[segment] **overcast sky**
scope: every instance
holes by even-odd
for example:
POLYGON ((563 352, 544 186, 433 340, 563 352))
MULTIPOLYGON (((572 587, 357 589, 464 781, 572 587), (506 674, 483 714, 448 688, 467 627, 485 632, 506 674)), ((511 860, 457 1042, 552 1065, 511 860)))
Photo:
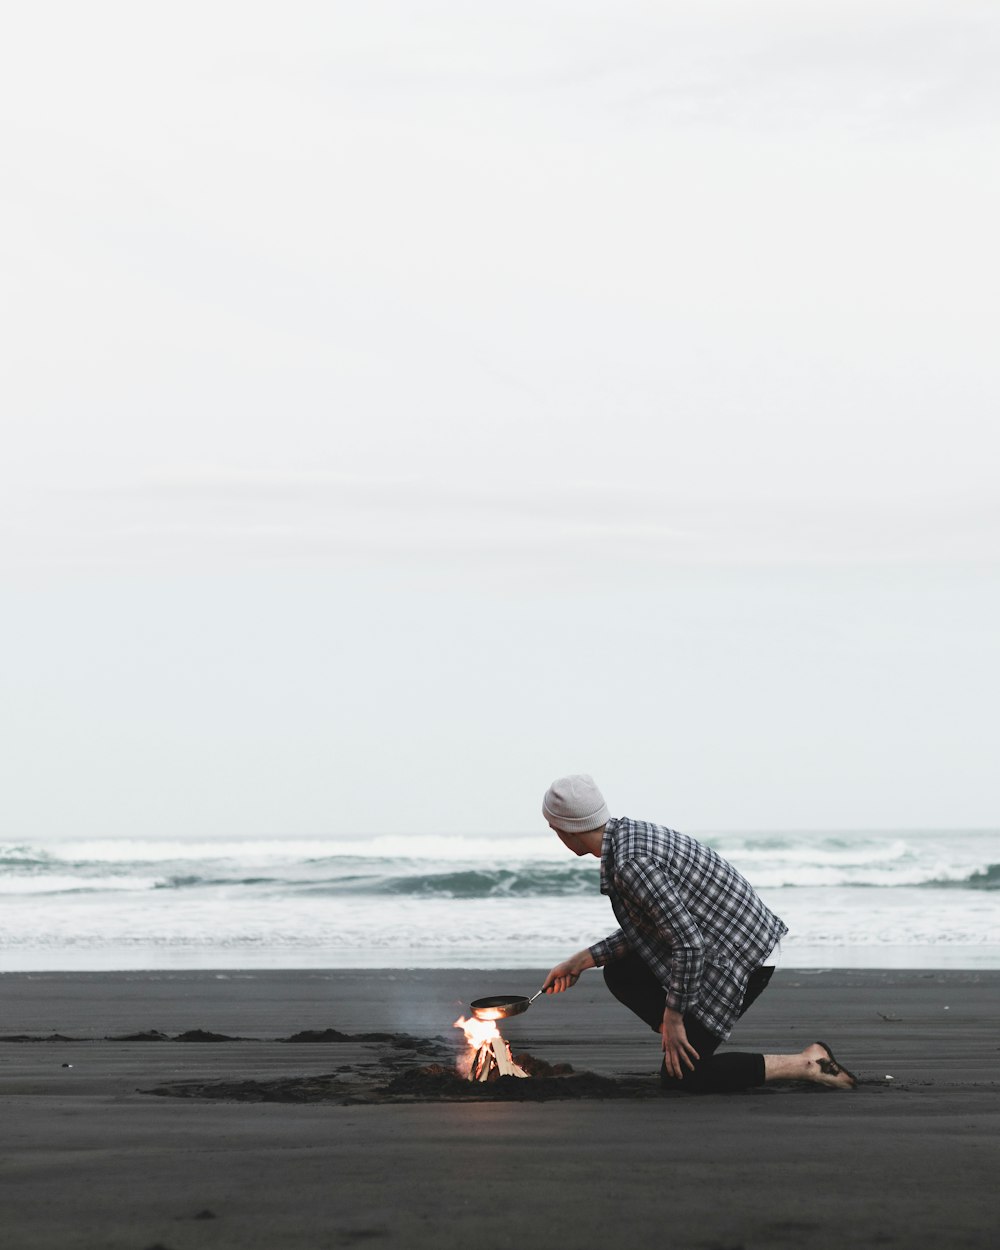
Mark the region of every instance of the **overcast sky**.
POLYGON ((694 830, 997 825, 1000 581, 998 291, 1000 13, 992 3, 513 2, 40 3, 8 13, 0 58, 2 706, 0 839, 106 834, 214 835, 529 830, 540 825, 540 792, 560 772, 592 771, 614 811, 694 830))

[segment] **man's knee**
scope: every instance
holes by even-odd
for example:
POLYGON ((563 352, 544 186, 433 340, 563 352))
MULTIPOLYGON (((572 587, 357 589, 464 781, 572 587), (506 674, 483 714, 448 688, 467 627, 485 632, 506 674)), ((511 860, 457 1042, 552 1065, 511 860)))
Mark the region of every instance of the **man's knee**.
POLYGON ((647 1000, 652 995, 663 992, 656 982, 655 978, 646 965, 637 956, 629 955, 605 965, 603 969, 605 983, 612 994, 624 1002, 630 1004, 638 999, 647 1000))
POLYGON ((605 983, 609 990, 617 997, 619 988, 623 988, 629 980, 628 976, 623 972, 622 965, 626 960, 618 960, 605 965, 602 970, 605 983))
POLYGON ((604 980, 611 994, 657 1032, 661 1023, 666 994, 644 962, 635 955, 629 955, 603 966, 604 980))

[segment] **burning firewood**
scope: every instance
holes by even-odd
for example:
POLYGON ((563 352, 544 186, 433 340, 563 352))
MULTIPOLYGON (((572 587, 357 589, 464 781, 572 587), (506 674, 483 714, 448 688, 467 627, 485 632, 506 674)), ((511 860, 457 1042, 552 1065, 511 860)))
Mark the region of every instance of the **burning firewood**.
POLYGON ((509 1045, 500 1033, 494 1021, 483 1021, 475 1018, 467 1019, 460 1017, 454 1025, 463 1029, 469 1049, 459 1058, 459 1071, 471 1081, 485 1082, 495 1080, 502 1076, 511 1076, 527 1078, 529 1074, 514 1061, 509 1045))

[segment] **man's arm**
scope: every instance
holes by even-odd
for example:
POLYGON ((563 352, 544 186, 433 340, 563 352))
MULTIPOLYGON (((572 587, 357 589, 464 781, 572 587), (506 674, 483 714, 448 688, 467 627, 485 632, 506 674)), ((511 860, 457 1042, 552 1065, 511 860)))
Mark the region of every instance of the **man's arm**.
POLYGON ((549 993, 560 992, 571 987, 576 981, 582 971, 604 965, 625 955, 630 949, 624 932, 619 929, 606 938, 587 949, 579 952, 552 970, 547 976, 543 989, 549 993))
POLYGON ((681 1016, 698 1001, 704 960, 704 940, 700 930, 681 900, 669 876, 661 864, 650 859, 632 858, 619 867, 617 875, 619 889, 630 909, 639 912, 660 939, 655 943, 645 939, 645 934, 636 934, 637 951, 665 987, 667 1009, 681 1016))
POLYGON ((604 939, 592 945, 589 949, 594 962, 593 966, 602 967, 611 962, 621 958, 629 952, 630 948, 625 933, 620 928, 604 939))
POLYGON ((547 993, 558 993, 569 989, 575 984, 582 971, 596 967, 590 949, 585 949, 572 956, 567 960, 553 968, 548 974, 542 988, 547 993))
POLYGON ((665 1067, 668 1074, 678 1080, 683 1079, 683 1068, 693 1071, 694 1067, 692 1060, 698 1060, 700 1056, 688 1039, 682 1014, 666 1006, 660 1028, 665 1067))
POLYGON ((704 940, 700 930, 681 900, 668 874, 660 863, 637 857, 622 865, 618 872, 619 887, 630 904, 642 914, 661 939, 662 945, 644 940, 645 935, 639 934, 637 949, 665 987, 666 999, 660 1030, 666 1072, 679 1081, 685 1069, 692 1071, 699 1054, 687 1038, 683 1014, 698 1001, 704 958, 704 940))

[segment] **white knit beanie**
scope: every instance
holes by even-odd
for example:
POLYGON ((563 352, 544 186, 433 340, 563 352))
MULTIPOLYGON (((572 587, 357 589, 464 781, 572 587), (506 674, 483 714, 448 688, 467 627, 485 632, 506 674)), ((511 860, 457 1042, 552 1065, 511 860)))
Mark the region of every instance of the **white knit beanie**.
POLYGON ((586 832, 601 828, 611 817, 603 797, 590 775, 583 774, 564 777, 554 781, 544 796, 542 812, 547 821, 556 828, 565 832, 586 832))

